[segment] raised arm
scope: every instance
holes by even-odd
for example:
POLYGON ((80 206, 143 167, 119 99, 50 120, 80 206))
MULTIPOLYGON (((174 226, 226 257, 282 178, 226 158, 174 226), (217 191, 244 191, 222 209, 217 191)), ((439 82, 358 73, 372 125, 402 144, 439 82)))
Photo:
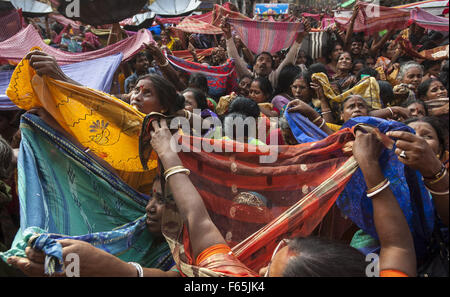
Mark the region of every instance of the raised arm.
POLYGON ((231 33, 231 27, 229 23, 227 22, 227 18, 223 18, 221 23, 221 27, 224 32, 224 33, 226 40, 227 51, 228 57, 233 59, 235 60, 236 70, 239 77, 241 77, 245 75, 252 76, 251 72, 248 68, 246 63, 239 55, 238 51, 231 33))
POLYGON ((345 51, 349 51, 350 50, 352 35, 353 37, 353 30, 355 21, 359 11, 359 7, 358 2, 354 7, 352 16, 351 17, 349 25, 347 29, 347 30, 344 41, 344 49, 345 51))
POLYGON ((413 240, 410 230, 405 217, 382 172, 379 162, 379 158, 382 146, 374 134, 357 131, 355 141, 353 147, 353 154, 359 165, 367 185, 369 195, 372 195, 373 215, 374 222, 381 246, 379 262, 380 268, 380 272, 388 270, 392 270, 399 271, 407 275, 412 277, 416 276, 416 258, 413 240))
MULTIPOLYGON (((226 244, 225 240, 211 219, 200 195, 186 174, 180 173, 170 175, 167 180, 179 212, 187 225, 194 259, 204 250, 216 244, 226 244)), ((164 118, 163 120, 151 122, 154 130, 151 133, 152 138, 151 143, 153 148, 157 153, 166 171, 177 166, 183 165, 177 153, 171 149, 170 144, 172 135, 164 118)))

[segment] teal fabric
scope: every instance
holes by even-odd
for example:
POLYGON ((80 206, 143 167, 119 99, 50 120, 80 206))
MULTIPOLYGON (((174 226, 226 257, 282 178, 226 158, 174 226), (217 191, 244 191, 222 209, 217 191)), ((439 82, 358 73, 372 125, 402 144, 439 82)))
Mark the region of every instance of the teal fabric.
POLYGON ((22 139, 18 161, 18 186, 20 205, 21 225, 10 250, 0 254, 4 262, 10 255, 25 256, 24 251, 31 236, 37 234, 50 234, 52 239, 69 238, 86 241, 126 261, 138 262, 145 267, 159 268, 169 270, 173 262, 167 242, 155 243, 152 234, 147 231, 145 221, 145 208, 149 197, 134 190, 112 173, 36 116, 31 114, 25 114, 22 118, 21 125, 22 139))

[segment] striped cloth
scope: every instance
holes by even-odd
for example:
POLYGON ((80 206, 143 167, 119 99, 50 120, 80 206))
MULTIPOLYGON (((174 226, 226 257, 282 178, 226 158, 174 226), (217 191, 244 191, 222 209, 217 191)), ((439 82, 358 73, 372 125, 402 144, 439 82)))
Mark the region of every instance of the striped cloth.
POLYGON ((309 32, 308 37, 304 38, 301 44, 301 50, 303 50, 308 54, 314 59, 317 59, 323 56, 323 49, 327 47, 329 33, 328 33, 324 31, 319 31, 317 32, 309 32))
POLYGON ((99 58, 109 56, 120 53, 123 53, 123 61, 127 61, 142 49, 144 48, 143 43, 147 43, 154 42, 152 35, 149 30, 141 30, 135 35, 103 48, 93 51, 81 53, 72 53, 59 50, 50 46, 46 45, 39 34, 33 26, 30 25, 6 41, 0 42, 0 59, 4 59, 8 60, 12 63, 17 63, 22 60, 22 58, 28 54, 31 48, 35 47, 39 47, 45 52, 55 57, 59 65, 70 64, 99 58))
POLYGON ((236 31, 245 45, 254 53, 266 52, 275 53, 283 49, 288 48, 293 44, 298 33, 303 31, 304 27, 302 23, 284 22, 268 22, 248 20, 230 19, 229 22, 236 31))
POLYGON ((399 36, 396 40, 396 41, 409 56, 421 59, 432 60, 436 61, 441 60, 449 59, 449 45, 440 46, 438 47, 418 52, 417 51, 413 46, 410 41, 406 39, 401 36, 399 36))
MULTIPOLYGON (((278 159, 273 163, 263 164, 259 162, 259 157, 265 153, 256 148, 256 152, 251 152, 251 146, 246 144, 243 153, 226 153, 233 147, 237 148, 238 142, 217 140, 215 144, 225 153, 213 152, 197 152, 189 143, 196 143, 196 138, 187 137, 183 143, 189 153, 179 153, 184 166, 191 171, 190 179, 198 190, 212 219, 240 261, 254 271, 267 264, 278 241, 283 238, 309 235, 332 206, 357 167, 355 159, 343 153, 343 148, 347 142, 353 140, 351 129, 345 129, 317 142, 290 146, 278 146, 278 159), (239 211, 245 211, 246 216, 240 216, 233 198, 243 192, 256 192, 270 202, 270 207, 263 207, 270 215, 264 216, 252 205, 242 204, 239 211)), ((178 230, 182 230, 183 221, 177 221, 176 209, 167 205, 163 220, 163 232, 173 253, 174 259, 182 273, 189 276, 222 276, 226 275, 186 263, 182 261, 186 246, 181 240, 178 230)))
POLYGON ((228 59, 227 62, 219 66, 209 66, 187 61, 176 57, 175 56, 167 55, 167 58, 171 65, 177 69, 183 70, 188 73, 201 73, 207 76, 208 84, 209 89, 208 94, 216 98, 229 94, 237 88, 237 75, 235 69, 235 63, 233 59, 228 59))
POLYGON ((449 31, 449 19, 444 17, 435 16, 424 10, 420 8, 415 8, 410 11, 411 16, 410 23, 414 22, 419 26, 429 30, 442 31, 449 31))
MULTIPOLYGON (((360 8, 357 15, 353 30, 356 32, 365 32, 368 34, 372 34, 384 30, 389 30, 393 29, 400 30, 405 28, 408 26, 408 22, 410 18, 410 13, 406 10, 380 6, 363 2, 359 2, 360 8)), ((341 15, 335 18, 336 22, 346 29, 348 29, 351 15, 351 12, 349 16, 341 15)))
POLYGON ((223 32, 221 28, 215 26, 197 19, 191 18, 185 18, 184 20, 177 25, 176 29, 180 30, 184 32, 192 33, 207 34, 223 34, 223 32))
MULTIPOLYGON (((193 62, 193 57, 189 50, 183 50, 179 51, 172 51, 172 54, 176 57, 192 62, 193 62)), ((210 56, 215 48, 210 48, 208 49, 196 49, 196 54, 198 58, 200 61, 204 59, 205 57, 210 56)))

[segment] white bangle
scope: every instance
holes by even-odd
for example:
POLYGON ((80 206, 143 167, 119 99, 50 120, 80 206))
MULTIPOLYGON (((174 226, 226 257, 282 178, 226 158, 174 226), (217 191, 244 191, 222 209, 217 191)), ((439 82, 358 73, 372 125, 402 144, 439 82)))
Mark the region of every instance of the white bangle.
POLYGON ((378 194, 387 188, 390 184, 389 180, 384 186, 377 190, 371 193, 368 193, 367 196, 368 198, 372 198, 374 196, 378 194))
POLYGON ((391 113, 392 117, 396 116, 395 115, 391 107, 388 107, 388 109, 391 113))
POLYGON ((425 185, 426 190, 427 190, 432 194, 436 195, 441 196, 449 195, 449 190, 448 190, 445 192, 438 192, 431 190, 425 185))
POLYGON ((136 269, 138 273, 138 277, 142 277, 144 276, 143 273, 143 269, 141 265, 135 262, 129 262, 127 263, 133 265, 136 269))
POLYGON ((170 172, 165 176, 165 180, 167 181, 169 177, 173 175, 178 173, 182 173, 182 172, 186 174, 187 175, 191 174, 190 173, 190 170, 189 170, 185 168, 181 168, 183 169, 178 169, 170 172))
POLYGON ((320 126, 319 127, 320 130, 326 123, 326 120, 325 122, 324 118, 320 126))

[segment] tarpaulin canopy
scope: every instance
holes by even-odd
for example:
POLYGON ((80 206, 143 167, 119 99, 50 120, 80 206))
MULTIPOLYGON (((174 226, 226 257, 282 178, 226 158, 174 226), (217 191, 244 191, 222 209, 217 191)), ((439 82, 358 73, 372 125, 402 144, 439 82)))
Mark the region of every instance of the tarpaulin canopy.
POLYGON ((449 1, 447 0, 428 0, 426 1, 421 1, 402 5, 396 6, 393 7, 395 8, 406 9, 408 10, 416 8, 420 8, 436 16, 444 14, 444 10, 447 8, 448 10, 449 1))
POLYGON ((46 15, 53 12, 53 10, 51 6, 45 3, 33 0, 10 0, 10 1, 14 6, 17 9, 22 9, 23 14, 30 17, 34 17, 46 15))
POLYGON ((123 53, 123 60, 127 61, 144 47, 143 43, 147 43, 154 42, 152 35, 149 30, 141 30, 135 35, 127 38, 103 48, 94 51, 79 53, 73 53, 59 50, 50 46, 46 45, 39 34, 33 26, 29 25, 14 36, 0 43, 0 59, 4 59, 17 63, 34 47, 39 47, 45 52, 55 57, 59 65, 69 64, 113 55, 119 53, 123 53))
POLYGON ((143 7, 147 4, 147 0, 98 0, 80 1, 79 14, 73 9, 72 1, 68 2, 64 0, 50 0, 53 6, 62 14, 71 19, 80 21, 86 24, 95 25, 100 25, 117 23, 127 18, 129 18, 139 13, 143 7))
POLYGON ((182 15, 189 13, 197 9, 202 2, 198 0, 156 0, 148 7, 151 11, 159 15, 173 16, 182 15))
MULTIPOLYGON (((122 60, 123 55, 120 53, 114 55, 97 59, 80 62, 79 63, 69 64, 61 66, 62 71, 69 77, 83 85, 93 89, 105 92, 109 92, 115 71, 116 71, 122 60)), ((0 72, 0 110, 16 110, 20 109, 6 96, 6 91, 13 73, 12 69, 11 71, 4 71, 0 72)))

